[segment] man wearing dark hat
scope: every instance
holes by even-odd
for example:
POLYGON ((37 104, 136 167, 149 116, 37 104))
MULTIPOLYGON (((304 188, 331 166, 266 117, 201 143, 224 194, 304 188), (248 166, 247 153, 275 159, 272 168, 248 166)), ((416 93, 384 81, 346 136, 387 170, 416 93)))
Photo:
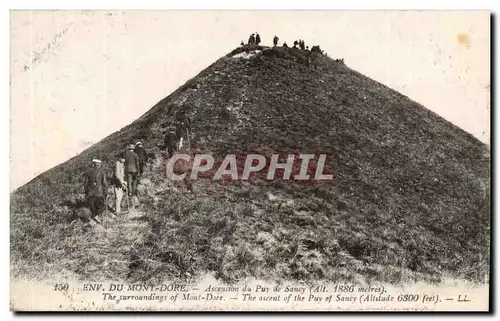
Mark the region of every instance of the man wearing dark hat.
POLYGON ((145 166, 148 160, 148 156, 146 152, 143 147, 143 145, 141 141, 138 141, 135 146, 134 152, 136 153, 139 159, 139 163, 138 174, 139 177, 143 175, 144 169, 145 166))
POLYGON ((135 195, 137 183, 137 177, 139 170, 139 159, 138 155, 134 152, 135 146, 134 144, 129 144, 123 156, 125 160, 124 167, 125 165, 125 174, 127 185, 128 196, 131 197, 135 195))
POLYGON ((101 167, 102 160, 95 158, 92 161, 92 167, 85 175, 84 189, 87 203, 91 211, 92 218, 98 222, 99 222, 97 216, 103 213, 106 205, 105 202, 107 191, 107 183, 106 176, 104 172, 101 167))

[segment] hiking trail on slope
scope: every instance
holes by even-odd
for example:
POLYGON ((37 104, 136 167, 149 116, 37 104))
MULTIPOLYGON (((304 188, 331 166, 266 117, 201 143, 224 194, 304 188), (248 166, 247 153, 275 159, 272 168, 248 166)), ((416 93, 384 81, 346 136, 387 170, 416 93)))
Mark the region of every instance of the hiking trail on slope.
POLYGON ((140 205, 116 216, 108 211, 103 214, 101 218, 101 225, 94 223, 93 222, 87 237, 89 248, 87 252, 89 253, 88 258, 82 266, 82 274, 86 276, 90 279, 101 280, 125 281, 130 273, 130 267, 133 262, 131 255, 131 249, 138 244, 144 243, 151 230, 143 212, 140 209, 140 205), (91 264, 96 261, 99 264, 91 264))

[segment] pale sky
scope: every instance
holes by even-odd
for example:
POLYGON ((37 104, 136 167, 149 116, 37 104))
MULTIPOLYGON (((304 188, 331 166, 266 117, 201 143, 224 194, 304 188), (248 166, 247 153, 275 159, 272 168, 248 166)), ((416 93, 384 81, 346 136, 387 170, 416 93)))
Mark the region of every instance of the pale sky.
POLYGON ((48 169, 66 160, 141 116, 155 104, 216 60, 238 46, 241 40, 246 42, 250 33, 259 32, 265 45, 271 45, 274 34, 289 44, 299 37, 310 46, 318 44, 333 58, 343 58, 348 66, 406 95, 487 143, 490 138, 490 12, 472 11, 455 12, 379 11, 230 11, 67 11, 49 12, 13 11, 11 15, 11 186, 11 191, 48 169))

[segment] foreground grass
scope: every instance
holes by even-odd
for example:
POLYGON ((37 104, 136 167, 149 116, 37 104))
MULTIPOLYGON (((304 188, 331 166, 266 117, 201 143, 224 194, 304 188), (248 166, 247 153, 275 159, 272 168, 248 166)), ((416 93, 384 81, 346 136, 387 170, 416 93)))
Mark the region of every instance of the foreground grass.
POLYGON ((436 283, 449 276, 482 282, 488 273, 488 265, 482 265, 479 271, 476 265, 482 261, 480 248, 473 249, 464 256, 458 254, 460 244, 451 244, 444 248, 442 244, 446 240, 416 224, 414 218, 403 219, 394 226, 394 222, 384 213, 373 212, 366 218, 364 213, 342 213, 320 197, 314 196, 306 200, 290 198, 280 188, 236 185, 226 186, 200 183, 189 193, 172 193, 164 195, 160 202, 149 204, 148 218, 153 232, 142 246, 134 248, 134 280, 157 282, 171 278, 196 276, 202 273, 214 273, 215 277, 231 283, 250 277, 266 280, 324 280, 354 282, 380 282, 396 284, 420 281, 436 283), (272 202, 269 201, 269 193, 274 193, 272 202))

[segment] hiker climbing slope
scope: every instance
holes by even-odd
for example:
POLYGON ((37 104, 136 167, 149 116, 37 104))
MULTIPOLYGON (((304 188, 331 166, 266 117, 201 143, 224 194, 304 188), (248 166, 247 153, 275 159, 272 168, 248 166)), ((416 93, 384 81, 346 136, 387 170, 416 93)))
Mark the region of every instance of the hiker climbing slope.
POLYGON ((143 175, 144 169, 145 166, 148 160, 148 156, 146 152, 143 147, 143 145, 141 141, 138 141, 136 144, 134 151, 137 155, 139 159, 138 177, 140 177, 143 175))
POLYGON ((136 191, 137 181, 137 177, 139 169, 139 159, 138 155, 134 152, 134 148, 135 148, 134 144, 129 144, 124 154, 125 164, 124 162, 125 172, 125 176, 127 184, 127 188, 128 196, 131 197, 135 195, 136 191))
POLYGON ((167 132, 164 138, 164 148, 169 158, 171 158, 174 154, 176 150, 177 140, 177 136, 175 130, 176 129, 171 127, 169 128, 168 128, 167 132))
POLYGON ((115 215, 119 215, 121 211, 121 205, 124 193, 127 189, 127 183, 125 180, 125 159, 123 154, 119 155, 117 160, 115 163, 115 170, 113 180, 113 186, 115 194, 115 215))
POLYGON ((176 116, 176 122, 175 120, 176 128, 176 134, 178 141, 177 150, 181 150, 183 146, 185 140, 189 138, 189 135, 191 127, 191 122, 190 118, 186 114, 184 110, 181 110, 176 116))
POLYGON ((92 161, 92 167, 89 171, 85 173, 84 189, 86 197, 86 201, 91 211, 91 217, 98 222, 100 222, 98 218, 104 211, 106 206, 105 201, 107 194, 107 183, 106 176, 104 172, 101 167, 102 161, 94 158, 92 161))

